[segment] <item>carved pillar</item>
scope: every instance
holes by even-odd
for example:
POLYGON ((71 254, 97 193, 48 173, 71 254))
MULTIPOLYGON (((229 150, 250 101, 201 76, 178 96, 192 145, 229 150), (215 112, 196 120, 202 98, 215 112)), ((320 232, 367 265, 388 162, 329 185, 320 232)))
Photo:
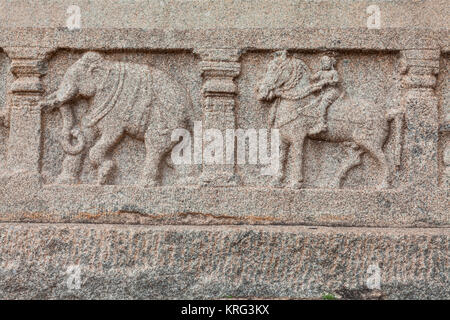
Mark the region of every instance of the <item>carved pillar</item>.
POLYGON ((423 188, 437 187, 439 179, 437 147, 438 141, 439 122, 438 117, 438 99, 434 90, 436 83, 436 77, 439 71, 439 66, 440 50, 415 50, 406 50, 401 52, 403 67, 402 88, 403 86, 402 99, 403 107, 406 112, 405 115, 407 130, 405 138, 405 155, 407 160, 408 182, 411 186, 423 188))
POLYGON ((4 49, 11 60, 11 71, 15 77, 15 79, 8 94, 11 95, 12 104, 10 107, 10 127, 7 160, 7 176, 10 178, 25 180, 30 183, 40 183, 41 121, 41 111, 37 106, 44 92, 41 81, 41 77, 46 73, 46 60, 51 50, 50 48, 30 47, 9 47, 4 49))
MULTIPOLYGON (((202 75, 204 80, 203 87, 203 132, 208 129, 219 129, 222 133, 224 144, 224 153, 222 159, 226 160, 225 151, 225 129, 235 129, 235 99, 237 92, 237 87, 233 79, 240 74, 240 63, 238 62, 241 52, 237 49, 200 49, 195 51, 202 60, 200 64, 202 75)), ((202 183, 216 185, 235 185, 237 181, 234 164, 210 164, 206 163, 204 158, 203 163, 202 183)), ((203 147, 205 150, 205 142, 203 147)))

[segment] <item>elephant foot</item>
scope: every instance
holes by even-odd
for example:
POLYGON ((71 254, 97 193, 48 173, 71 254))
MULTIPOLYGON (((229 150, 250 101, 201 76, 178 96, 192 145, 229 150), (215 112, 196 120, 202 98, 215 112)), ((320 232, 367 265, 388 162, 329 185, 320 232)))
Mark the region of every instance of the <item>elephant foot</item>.
POLYGON ((114 167, 114 162, 110 160, 106 161, 99 167, 97 175, 98 175, 96 183, 98 185, 105 185, 107 182, 108 177, 110 173, 114 167))
POLYGON ((213 183, 215 177, 207 173, 203 172, 199 178, 200 184, 202 186, 207 186, 213 183))
POLYGON ((140 179, 139 182, 139 186, 146 188, 157 187, 161 185, 161 183, 158 178, 157 180, 157 175, 146 173, 144 173, 140 179))
POLYGON ((79 182, 77 177, 66 174, 60 174, 55 180, 55 184, 64 184, 68 185, 73 184, 78 184, 78 182, 79 182))
POLYGON ((179 186, 196 185, 198 184, 198 179, 197 179, 194 177, 185 177, 177 179, 175 183, 174 184, 179 186))
POLYGON ((378 185, 376 189, 378 190, 382 190, 390 188, 390 186, 389 182, 385 181, 382 182, 382 183, 378 185))
POLYGON ((154 187, 160 186, 160 182, 156 180, 152 179, 144 181, 141 181, 140 186, 145 188, 154 187))
POLYGON ((295 182, 291 182, 289 185, 289 188, 294 189, 301 189, 303 185, 304 184, 300 181, 293 181, 295 182))
POLYGON ((272 187, 277 188, 282 188, 283 186, 283 178, 279 176, 278 176, 274 178, 273 178, 270 183, 272 187))

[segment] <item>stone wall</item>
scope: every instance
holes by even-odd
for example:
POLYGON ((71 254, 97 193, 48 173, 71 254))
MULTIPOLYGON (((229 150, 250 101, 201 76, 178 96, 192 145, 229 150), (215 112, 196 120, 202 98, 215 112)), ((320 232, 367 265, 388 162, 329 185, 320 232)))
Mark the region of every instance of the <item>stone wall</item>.
POLYGON ((72 1, 41 2, 39 7, 26 0, 0 5, 0 165, 0 297, 9 298, 138 298, 303 297, 316 297, 329 291, 350 298, 448 298, 449 183, 450 179, 448 81, 450 43, 447 1, 380 1, 375 5, 365 1, 165 1, 96 2, 80 1, 74 8, 72 1), (81 285, 69 291, 66 279, 75 269, 81 285), (376 276, 375 289, 367 281, 376 276))

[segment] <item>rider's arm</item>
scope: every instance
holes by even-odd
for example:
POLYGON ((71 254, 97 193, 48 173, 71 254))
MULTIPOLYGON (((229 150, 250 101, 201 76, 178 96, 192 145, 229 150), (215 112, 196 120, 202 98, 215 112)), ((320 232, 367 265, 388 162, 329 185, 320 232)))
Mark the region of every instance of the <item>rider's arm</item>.
POLYGON ((320 86, 330 85, 334 85, 338 84, 339 80, 339 76, 336 70, 332 70, 334 71, 331 71, 331 75, 330 79, 325 79, 321 80, 318 84, 320 86))
POLYGON ((310 80, 314 81, 320 78, 321 74, 320 70, 319 72, 317 72, 310 77, 310 80))
POLYGON ((332 73, 332 77, 330 81, 329 80, 329 84, 333 85, 338 84, 339 80, 339 76, 337 71, 335 70, 333 70, 332 73))

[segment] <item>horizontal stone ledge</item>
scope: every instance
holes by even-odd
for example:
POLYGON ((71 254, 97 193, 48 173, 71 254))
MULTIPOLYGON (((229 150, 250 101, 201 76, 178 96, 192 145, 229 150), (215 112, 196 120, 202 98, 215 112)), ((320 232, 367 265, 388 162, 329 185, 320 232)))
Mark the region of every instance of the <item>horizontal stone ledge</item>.
POLYGON ((297 190, 282 188, 250 187, 202 187, 198 186, 184 187, 161 187, 145 188, 130 186, 106 186, 84 185, 74 186, 48 185, 40 189, 19 191, 22 187, 10 188, 6 186, 0 193, 0 221, 110 223, 161 224, 202 224, 209 225, 246 224, 325 225, 329 226, 424 227, 441 227, 449 226, 447 202, 449 189, 439 188, 430 190, 412 189, 379 191, 375 190, 337 190, 309 189, 297 190))
POLYGON ((436 28, 449 27, 448 14, 448 4, 446 0, 331 0, 284 0, 280 1, 262 0, 223 1, 213 0, 105 0, 99 1, 79 0, 75 2, 71 0, 45 1, 34 0, 17 0, 0 2, 0 21, 6 26, 40 26, 57 27, 66 25, 69 7, 75 5, 80 10, 72 10, 72 14, 79 14, 82 26, 88 27, 99 26, 109 27, 184 28, 220 28, 224 26, 243 27, 305 27, 309 26, 350 27, 366 26, 374 12, 370 7, 380 9, 380 26, 395 26, 413 28, 436 28))
POLYGON ((140 226, 118 225, 52 224, 24 224, 0 223, 0 299, 161 299, 165 298, 206 299, 229 297, 292 298, 320 297, 327 292, 350 298, 362 298, 376 294, 378 298, 401 299, 448 299, 448 257, 449 229, 385 228, 347 228, 267 226, 140 226), (368 290, 367 285, 368 278, 374 275, 373 270, 380 276, 379 289, 368 290), (78 286, 73 277, 79 277, 78 286))
POLYGON ((325 29, 317 28, 283 28, 279 29, 261 28, 237 29, 191 29, 187 30, 167 29, 98 29, 83 29, 71 31, 66 28, 0 28, 0 47, 33 46, 87 50, 116 50, 123 49, 176 50, 183 49, 192 50, 202 48, 225 48, 274 50, 278 49, 319 50, 389 50, 393 51, 405 49, 439 49, 443 52, 450 52, 450 45, 448 41, 450 33, 449 29, 425 29, 397 28, 376 29, 358 28, 325 29))

